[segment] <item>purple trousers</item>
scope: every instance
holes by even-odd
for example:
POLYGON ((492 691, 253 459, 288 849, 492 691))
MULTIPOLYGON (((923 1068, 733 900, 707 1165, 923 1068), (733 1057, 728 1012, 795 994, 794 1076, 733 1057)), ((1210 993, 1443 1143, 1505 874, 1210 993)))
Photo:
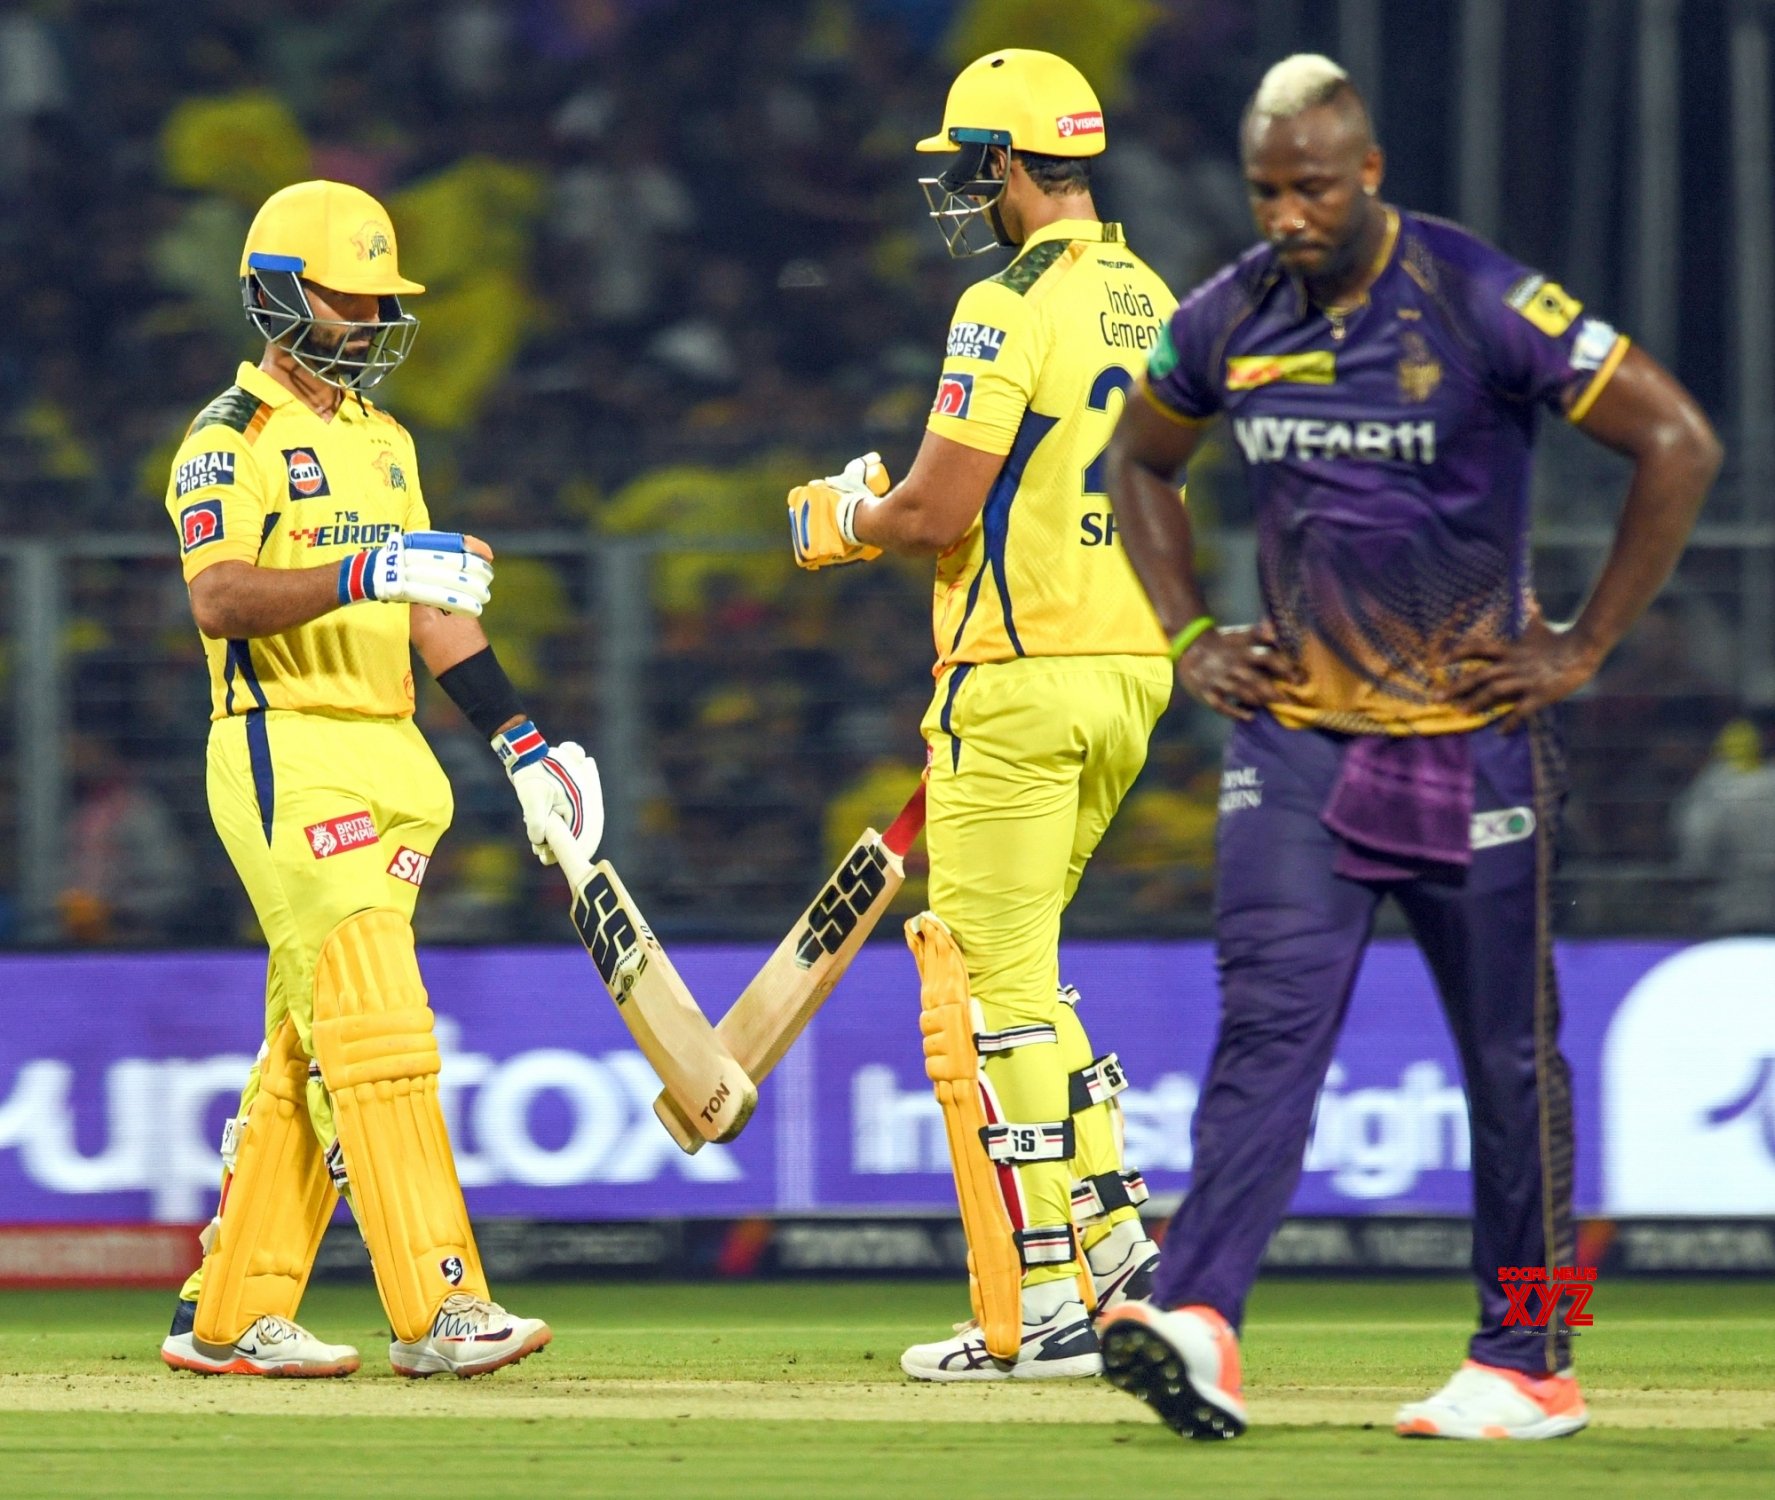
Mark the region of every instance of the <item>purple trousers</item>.
POLYGON ((1398 902, 1433 974, 1462 1061, 1470 1112, 1475 1211, 1472 1269, 1479 1286, 1479 1327, 1470 1344, 1473 1359, 1538 1375, 1570 1364, 1569 1334, 1556 1317, 1545 1331, 1505 1328, 1499 1267, 1572 1265, 1575 1248, 1571 1205, 1573 1148, 1568 1067, 1557 1046, 1558 1004, 1551 950, 1549 880, 1563 776, 1557 744, 1545 723, 1508 737, 1488 727, 1470 734, 1475 790, 1471 865, 1380 881, 1350 879, 1335 873, 1341 842, 1320 820, 1350 739, 1322 731, 1288 731, 1262 713, 1236 729, 1227 748, 1217 843, 1216 932, 1223 1007, 1214 1054, 1194 1119, 1193 1184, 1167 1232, 1153 1301, 1162 1307, 1207 1304, 1238 1326, 1265 1247, 1286 1210, 1302 1169, 1313 1113, 1379 904, 1389 894, 1398 902))

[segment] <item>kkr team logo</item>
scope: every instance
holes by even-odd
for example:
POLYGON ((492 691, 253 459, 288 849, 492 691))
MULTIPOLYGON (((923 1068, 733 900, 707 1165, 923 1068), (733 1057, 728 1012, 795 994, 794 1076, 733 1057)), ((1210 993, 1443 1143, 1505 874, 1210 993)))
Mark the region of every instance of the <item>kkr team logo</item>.
POLYGON ((373 817, 367 810, 339 816, 326 821, 305 827, 304 831, 315 859, 328 858, 335 854, 374 844, 378 838, 373 817))
POLYGON ((1402 402, 1421 403, 1428 400, 1439 386, 1443 377, 1442 367, 1422 335, 1414 331, 1407 331, 1402 337, 1402 354, 1397 369, 1398 388, 1402 402))
POLYGON ((289 495, 292 501, 300 501, 330 494, 330 487, 315 450, 311 448, 295 448, 283 451, 288 470, 289 495))
POLYGON ((948 373, 942 376, 932 410, 932 414, 966 419, 974 387, 974 377, 972 373, 948 373))
POLYGON ((185 555, 205 544, 222 538, 224 533, 221 501, 212 499, 196 503, 183 510, 180 515, 180 526, 182 551, 185 555))

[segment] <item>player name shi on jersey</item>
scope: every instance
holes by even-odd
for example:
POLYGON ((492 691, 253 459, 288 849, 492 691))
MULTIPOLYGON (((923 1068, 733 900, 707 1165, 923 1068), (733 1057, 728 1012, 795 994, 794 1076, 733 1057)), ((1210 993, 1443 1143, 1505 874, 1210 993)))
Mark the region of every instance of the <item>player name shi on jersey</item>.
POLYGON ((1152 400, 1191 421, 1225 412, 1255 511, 1265 612, 1308 675, 1274 709, 1281 722, 1359 732, 1452 732, 1484 722, 1448 705, 1448 688, 1480 647, 1517 634, 1524 620, 1532 449, 1539 412, 1547 409, 1579 421, 1626 353, 1627 341, 1568 292, 1452 224, 1399 212, 1365 301, 1334 324, 1308 300, 1267 246, 1258 246, 1186 296, 1150 355, 1146 375, 1152 400))
POLYGON ((1131 252, 1114 224, 1072 219, 1039 230, 1005 269, 964 292, 949 330, 944 368, 927 425, 937 435, 1005 459, 978 521, 958 545, 938 561, 933 625, 939 665, 1005 660, 1020 655, 1161 654, 1165 640, 1119 541, 1105 491, 1103 455, 1121 405, 1176 303, 1162 281, 1131 252))

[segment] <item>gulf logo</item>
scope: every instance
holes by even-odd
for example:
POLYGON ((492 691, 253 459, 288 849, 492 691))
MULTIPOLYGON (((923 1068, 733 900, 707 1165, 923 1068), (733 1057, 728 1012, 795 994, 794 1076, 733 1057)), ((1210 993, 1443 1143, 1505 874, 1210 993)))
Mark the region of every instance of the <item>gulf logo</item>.
POLYGON ((945 373, 941 378, 931 414, 960 418, 967 418, 974 386, 974 376, 971 372, 945 373))
POLYGON ((330 487, 316 452, 311 448, 295 448, 283 451, 287 466, 290 498, 293 502, 330 494, 330 487))

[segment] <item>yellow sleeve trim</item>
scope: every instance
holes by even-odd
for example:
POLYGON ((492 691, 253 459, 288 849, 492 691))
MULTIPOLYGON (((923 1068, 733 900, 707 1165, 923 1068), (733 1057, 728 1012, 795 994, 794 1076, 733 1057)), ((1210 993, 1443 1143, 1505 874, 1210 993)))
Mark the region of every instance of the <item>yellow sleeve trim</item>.
POLYGON ((1008 455, 1012 441, 1003 439, 999 433, 982 428, 980 424, 952 416, 932 414, 927 421, 927 429, 947 439, 980 452, 1001 457, 1008 455))
POLYGON ((1174 424, 1193 429, 1207 425, 1213 419, 1210 417, 1192 417, 1176 410, 1160 399, 1150 386, 1144 376, 1139 376, 1136 381, 1137 388, 1154 410, 1174 424))
POLYGON ((257 551, 240 543, 224 541, 207 545, 182 559, 182 572, 184 580, 188 585, 197 575, 222 562, 239 561, 256 566, 257 551))
POLYGON ((1630 347, 1631 341, 1627 336, 1621 335, 1600 368, 1567 413, 1567 421, 1575 425, 1586 416, 1603 389, 1615 373, 1630 347))

